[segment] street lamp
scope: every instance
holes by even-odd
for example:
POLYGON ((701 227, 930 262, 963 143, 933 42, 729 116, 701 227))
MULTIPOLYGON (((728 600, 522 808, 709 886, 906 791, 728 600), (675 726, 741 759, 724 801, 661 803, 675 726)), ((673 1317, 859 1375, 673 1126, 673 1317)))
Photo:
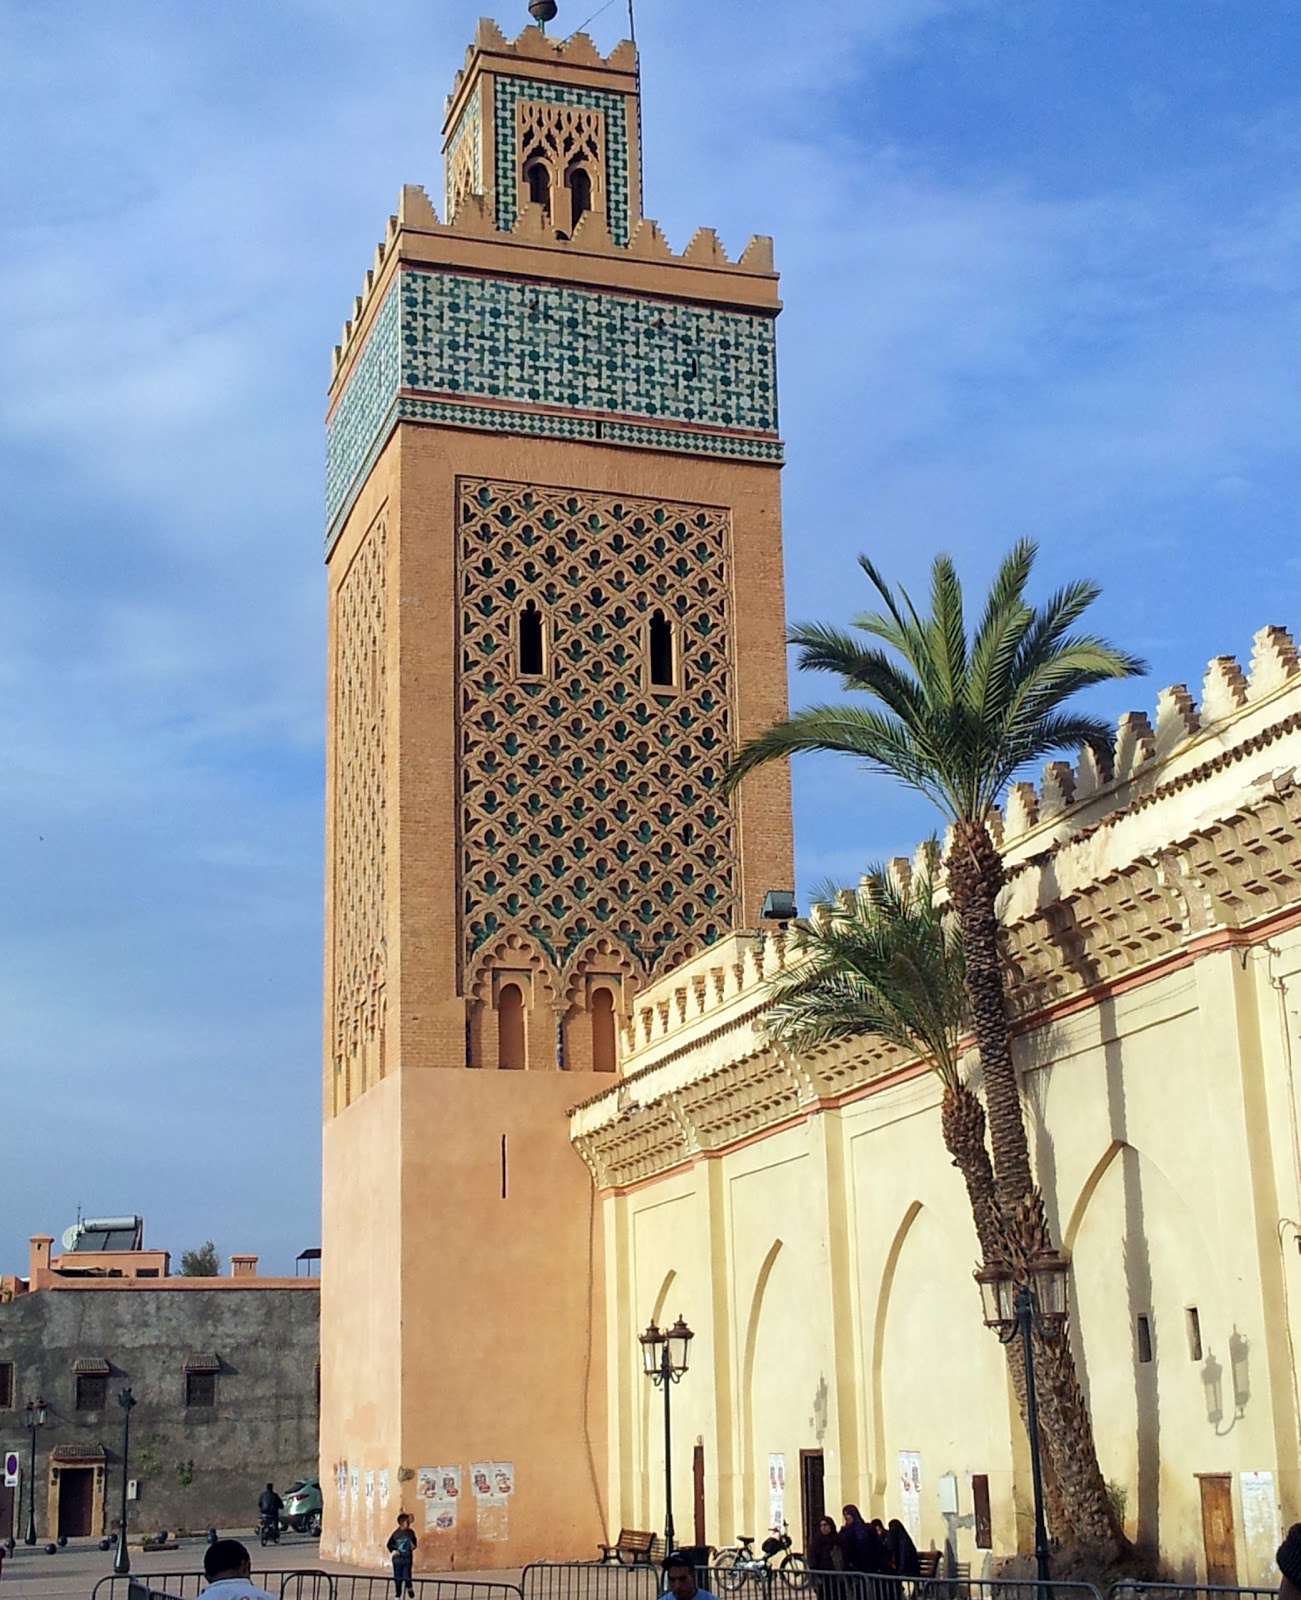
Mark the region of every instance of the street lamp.
POLYGON ((670 1393, 672 1384, 679 1381, 688 1368, 690 1342, 695 1335, 680 1315, 672 1328, 661 1330, 653 1321, 639 1339, 642 1351, 644 1372, 656 1386, 662 1387, 664 1396, 665 1478, 665 1555, 672 1553, 675 1547, 675 1539, 672 1504, 671 1433, 670 1393))
POLYGON ((122 1455, 122 1477, 121 1500, 116 1551, 112 1571, 120 1576, 130 1572, 130 1561, 127 1544, 127 1517, 130 1419, 131 1411, 136 1403, 131 1387, 127 1386, 118 1393, 118 1402, 124 1413, 124 1425, 122 1455))
POLYGON ((1020 1335, 1025 1372, 1027 1420, 1031 1459, 1035 1520, 1035 1553, 1038 1582, 1047 1583, 1050 1575, 1050 1559, 1045 1519, 1032 1336, 1036 1330, 1046 1339, 1060 1336, 1068 1313, 1067 1291, 1068 1261, 1054 1250, 1044 1250, 1030 1260, 1021 1278, 1004 1262, 989 1263, 974 1273, 981 1292, 985 1324, 1007 1345, 1020 1335))
POLYGON ((24 1541, 27 1546, 34 1546, 37 1540, 34 1504, 36 1466, 36 1432, 46 1421, 46 1405, 42 1398, 27 1401, 25 1411, 26 1423, 30 1438, 29 1473, 29 1502, 27 1528, 24 1541))

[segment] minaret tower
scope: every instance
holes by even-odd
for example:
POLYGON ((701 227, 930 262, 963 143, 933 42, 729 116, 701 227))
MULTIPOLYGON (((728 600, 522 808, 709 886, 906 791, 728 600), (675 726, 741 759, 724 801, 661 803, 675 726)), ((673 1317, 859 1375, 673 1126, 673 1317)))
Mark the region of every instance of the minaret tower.
POLYGON ((565 1112, 618 1070, 619 1037, 639 986, 736 928, 754 927, 765 891, 792 884, 789 788, 781 770, 761 769, 730 802, 717 793, 726 752, 786 711, 774 330, 779 305, 769 240, 755 237, 735 263, 705 228, 677 255, 641 211, 638 75, 632 44, 602 57, 582 33, 560 42, 531 25, 512 43, 483 20, 447 103, 443 223, 422 188, 406 186, 336 352, 328 418, 329 661, 321 1437, 326 1554, 375 1564, 398 1509, 414 1512, 423 1569, 513 1566, 535 1557, 592 1554, 603 1527, 606 1423, 601 1244, 589 1174, 569 1143, 565 1112))

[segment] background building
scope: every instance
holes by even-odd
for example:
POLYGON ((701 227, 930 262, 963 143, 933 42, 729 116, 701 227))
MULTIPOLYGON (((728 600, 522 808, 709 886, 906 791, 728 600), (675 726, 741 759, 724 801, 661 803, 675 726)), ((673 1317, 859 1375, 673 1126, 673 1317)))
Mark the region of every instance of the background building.
POLYGON ((128 1386, 134 1394, 127 1479, 138 1487, 128 1506, 130 1532, 257 1525, 256 1496, 269 1478, 279 1484, 316 1472, 318 1393, 318 1280, 257 1276, 257 1256, 232 1256, 230 1277, 170 1277, 167 1252, 140 1250, 140 1219, 130 1218, 133 1227, 84 1235, 64 1255, 52 1258, 50 1236, 33 1237, 28 1278, 0 1279, 0 1454, 16 1451, 22 1465, 19 1485, 0 1489, 0 1537, 25 1535, 32 1482, 38 1538, 105 1534, 121 1509, 123 1413, 117 1397, 128 1386), (35 1433, 35 1475, 31 1477, 27 1403, 44 1401, 46 1421, 35 1433))

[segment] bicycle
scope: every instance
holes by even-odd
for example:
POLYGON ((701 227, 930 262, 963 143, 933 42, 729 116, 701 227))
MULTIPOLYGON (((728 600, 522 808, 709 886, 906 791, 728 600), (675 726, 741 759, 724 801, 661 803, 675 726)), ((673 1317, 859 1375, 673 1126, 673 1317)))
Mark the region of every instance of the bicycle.
POLYGON ((734 1592, 751 1580, 769 1587, 778 1576, 787 1587, 803 1589, 809 1586, 803 1553, 794 1550, 788 1526, 784 1520, 780 1527, 771 1528, 759 1551, 754 1550, 754 1536, 738 1535, 736 1544, 718 1552, 713 1565, 721 1588, 734 1592))

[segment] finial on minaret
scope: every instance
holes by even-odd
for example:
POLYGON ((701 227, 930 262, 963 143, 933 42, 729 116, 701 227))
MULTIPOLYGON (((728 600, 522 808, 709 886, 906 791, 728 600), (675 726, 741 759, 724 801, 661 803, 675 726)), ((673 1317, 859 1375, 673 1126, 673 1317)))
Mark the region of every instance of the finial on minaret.
POLYGON ((529 0, 528 10, 537 23, 540 30, 545 33, 546 24, 556 16, 558 8, 556 0, 529 0))

